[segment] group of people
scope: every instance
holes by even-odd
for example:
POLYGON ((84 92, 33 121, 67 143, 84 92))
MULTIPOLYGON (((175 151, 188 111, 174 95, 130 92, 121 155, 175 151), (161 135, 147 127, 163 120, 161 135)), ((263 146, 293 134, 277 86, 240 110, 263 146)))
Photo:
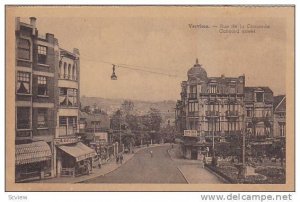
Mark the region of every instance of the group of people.
POLYGON ((122 164, 123 162, 123 154, 121 153, 122 154, 117 154, 116 159, 116 163, 119 164, 119 163, 122 164))

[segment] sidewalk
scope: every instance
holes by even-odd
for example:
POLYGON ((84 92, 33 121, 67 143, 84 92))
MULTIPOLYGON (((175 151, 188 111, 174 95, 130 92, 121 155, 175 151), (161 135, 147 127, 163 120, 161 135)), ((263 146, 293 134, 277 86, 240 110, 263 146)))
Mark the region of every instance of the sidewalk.
POLYGON ((169 155, 176 165, 178 169, 182 174, 186 180, 189 184, 220 184, 224 183, 223 181, 213 174, 204 168, 203 167, 203 162, 199 160, 191 160, 182 158, 181 159, 178 145, 174 145, 174 148, 168 150, 169 155))
POLYGON ((119 163, 118 165, 115 160, 116 159, 113 159, 105 164, 102 165, 101 168, 93 168, 92 173, 89 175, 85 175, 77 177, 59 177, 48 179, 41 180, 37 181, 33 181, 32 183, 78 183, 91 179, 101 176, 105 175, 117 169, 121 166, 123 165, 132 158, 133 158, 135 154, 139 152, 141 150, 151 147, 161 146, 165 144, 152 144, 154 145, 149 145, 149 147, 146 146, 134 149, 134 153, 127 154, 123 154, 124 159, 122 164, 119 163))

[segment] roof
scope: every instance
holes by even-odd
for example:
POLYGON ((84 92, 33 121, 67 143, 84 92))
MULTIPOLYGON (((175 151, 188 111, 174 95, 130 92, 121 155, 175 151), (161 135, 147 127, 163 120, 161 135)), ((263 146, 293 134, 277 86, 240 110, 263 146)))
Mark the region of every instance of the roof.
POLYGON ((279 96, 274 96, 274 111, 286 111, 286 96, 284 95, 277 95, 279 96))
POLYGON ((198 63, 198 59, 196 59, 196 64, 188 70, 187 75, 189 79, 192 78, 198 78, 205 81, 206 79, 207 81, 207 73, 205 69, 198 63))
POLYGON ((37 141, 39 142, 35 142, 27 144, 19 144, 15 146, 15 161, 16 165, 27 164, 31 163, 44 161, 52 159, 51 158, 51 149, 49 145, 46 142, 42 141, 37 141))
POLYGON ((58 146, 60 149, 72 156, 77 160, 75 161, 80 161, 85 159, 90 158, 96 155, 96 154, 95 150, 87 146, 80 142, 77 143, 72 145, 66 145, 58 146))
POLYGON ((263 91, 267 93, 273 93, 273 91, 268 87, 246 87, 244 88, 245 92, 246 93, 250 93, 256 91, 263 91))

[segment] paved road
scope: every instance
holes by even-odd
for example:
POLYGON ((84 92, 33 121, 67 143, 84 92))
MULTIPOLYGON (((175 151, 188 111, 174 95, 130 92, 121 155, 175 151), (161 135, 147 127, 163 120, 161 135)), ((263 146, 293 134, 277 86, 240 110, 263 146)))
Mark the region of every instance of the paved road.
POLYGON ((134 157, 122 166, 116 170, 104 176, 102 176, 83 182, 86 183, 188 183, 178 169, 175 162, 171 160, 171 159, 167 151, 171 146, 160 146, 158 147, 148 148, 140 151, 136 153, 134 157), (151 149, 153 153, 153 157, 151 159, 150 151, 151 149))

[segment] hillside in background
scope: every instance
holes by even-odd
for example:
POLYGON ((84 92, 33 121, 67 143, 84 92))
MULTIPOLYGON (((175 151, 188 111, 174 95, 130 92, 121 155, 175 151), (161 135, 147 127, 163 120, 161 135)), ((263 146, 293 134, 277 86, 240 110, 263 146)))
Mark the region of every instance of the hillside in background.
MULTIPOLYGON (((172 100, 165 101, 161 101, 153 102, 149 101, 131 100, 134 104, 134 112, 140 115, 143 115, 147 113, 151 107, 160 110, 161 114, 162 114, 163 122, 167 122, 169 119, 172 124, 174 122, 175 118, 175 111, 176 101, 170 101, 172 100)), ((125 99, 111 99, 96 97, 90 97, 82 96, 80 102, 81 100, 81 103, 82 107, 87 106, 92 106, 96 105, 98 107, 102 110, 106 112, 110 115, 120 108, 121 104, 123 103, 125 99)))

